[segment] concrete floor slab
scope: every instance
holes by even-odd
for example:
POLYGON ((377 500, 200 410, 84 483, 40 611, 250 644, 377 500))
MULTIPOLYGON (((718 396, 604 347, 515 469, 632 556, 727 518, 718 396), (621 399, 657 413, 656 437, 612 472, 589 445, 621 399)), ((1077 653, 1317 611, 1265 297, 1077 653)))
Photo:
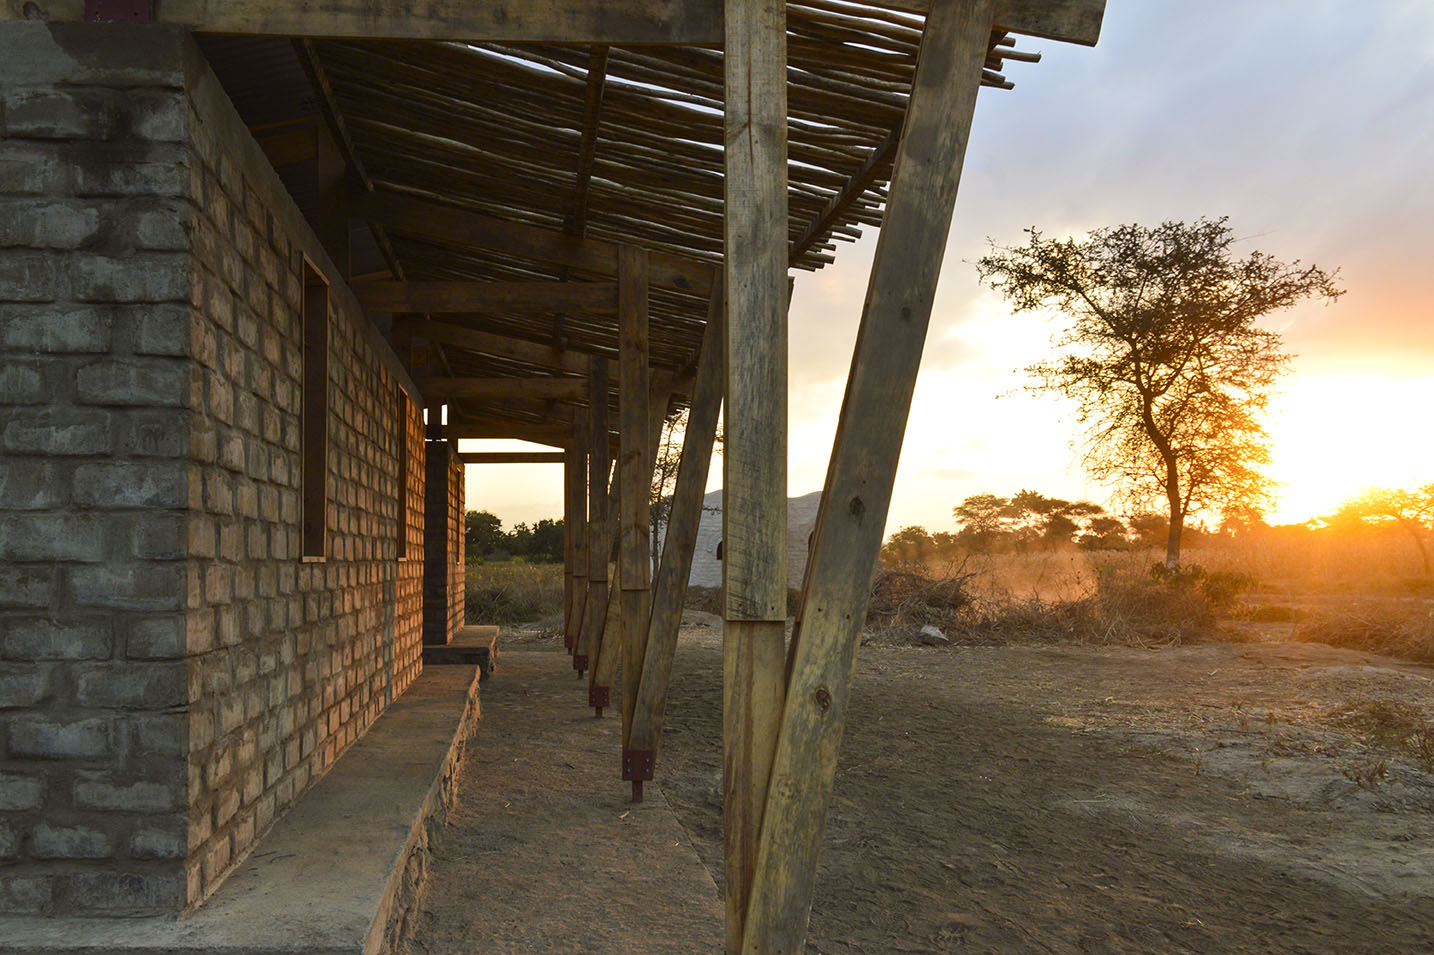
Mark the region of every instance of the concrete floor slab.
POLYGON ((616 700, 607 718, 596 720, 587 704, 586 683, 575 678, 565 653, 508 649, 504 651, 502 673, 484 684, 484 718, 459 778, 459 799, 432 863, 410 950, 428 955, 469 955, 473 953, 607 953, 633 955, 720 952, 723 944, 723 907, 713 880, 656 784, 649 783, 644 804, 629 804, 630 786, 620 778, 621 731, 616 700))

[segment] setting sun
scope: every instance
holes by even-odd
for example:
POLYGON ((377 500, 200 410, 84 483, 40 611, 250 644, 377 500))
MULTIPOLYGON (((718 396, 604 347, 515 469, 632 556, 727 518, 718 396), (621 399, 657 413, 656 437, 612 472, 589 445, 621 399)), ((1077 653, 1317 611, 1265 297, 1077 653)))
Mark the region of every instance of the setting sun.
POLYGON ((1434 473, 1434 448, 1416 424, 1434 401, 1434 377, 1399 379, 1381 375, 1350 375, 1334 377, 1293 377, 1286 382, 1282 395, 1272 404, 1268 428, 1272 442, 1272 476, 1281 483, 1276 510, 1268 518, 1271 523, 1293 523, 1330 513, 1340 503, 1370 486, 1407 487, 1425 484, 1434 473))

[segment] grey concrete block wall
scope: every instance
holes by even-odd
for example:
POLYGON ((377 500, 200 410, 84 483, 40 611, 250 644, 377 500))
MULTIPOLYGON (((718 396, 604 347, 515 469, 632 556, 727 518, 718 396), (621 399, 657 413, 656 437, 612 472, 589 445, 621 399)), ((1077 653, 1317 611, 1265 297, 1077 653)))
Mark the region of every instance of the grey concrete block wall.
POLYGON ((186 420, 191 380, 184 333, 190 294, 186 229, 189 152, 184 133, 183 38, 175 31, 149 31, 126 46, 96 43, 94 29, 0 22, 0 912, 68 911, 125 912, 177 909, 185 901, 187 700, 185 524, 189 490, 186 420))
POLYGON ((396 384, 405 377, 347 292, 189 38, 167 28, 0 22, 0 913, 174 913, 209 894, 260 835, 418 675, 421 646, 424 453, 420 412, 396 384), (300 559, 300 256, 321 264, 330 278, 328 538, 324 560, 300 559))

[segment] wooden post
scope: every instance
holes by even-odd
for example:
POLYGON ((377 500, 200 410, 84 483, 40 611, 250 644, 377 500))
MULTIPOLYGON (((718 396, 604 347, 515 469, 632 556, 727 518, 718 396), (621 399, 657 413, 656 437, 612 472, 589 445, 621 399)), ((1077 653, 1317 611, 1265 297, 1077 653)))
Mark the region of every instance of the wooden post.
POLYGON ((787 205, 786 3, 781 0, 725 0, 725 128, 726 440, 724 461, 724 805, 727 951, 738 951, 783 697, 784 635, 786 603, 787 205))
POLYGON ((573 652, 581 620, 581 609, 586 591, 586 566, 585 533, 587 510, 585 497, 586 479, 586 452, 582 440, 584 436, 580 426, 575 431, 573 440, 565 450, 564 475, 565 544, 566 572, 565 586, 566 606, 564 633, 565 650, 573 652))
POLYGON ((350 276, 350 237, 347 186, 347 168, 343 154, 327 128, 317 128, 317 162, 319 189, 317 232, 321 243, 344 279, 350 276))
POLYGON ((932 306, 993 20, 992 0, 951 0, 935 3, 926 23, 913 89, 877 249, 824 494, 824 518, 818 527, 776 754, 763 817, 756 871, 745 916, 743 952, 794 953, 803 950, 825 810, 830 796, 859 637, 869 597, 869 584, 882 537, 906 422, 932 306))
POLYGON ((684 434, 683 447, 653 598, 646 650, 625 761, 635 783, 652 777, 683 606, 689 580, 722 397, 723 375, 724 292, 719 284, 711 297, 696 382, 684 434))
MULTIPOLYGON (((627 746, 645 649, 650 605, 650 493, 654 455, 649 426, 654 403, 650 399, 648 287, 648 258, 644 249, 626 246, 620 249, 618 266, 619 314, 621 516, 619 560, 622 673, 623 778, 632 779, 627 746)), ((632 780, 633 801, 642 801, 642 780, 632 780)))
POLYGON ((588 668, 591 654, 600 639, 607 598, 607 580, 609 541, 607 528, 609 456, 607 416, 608 405, 607 364, 605 359, 594 356, 590 361, 588 504, 589 514, 587 548, 588 593, 585 616, 574 658, 574 667, 581 676, 588 668))

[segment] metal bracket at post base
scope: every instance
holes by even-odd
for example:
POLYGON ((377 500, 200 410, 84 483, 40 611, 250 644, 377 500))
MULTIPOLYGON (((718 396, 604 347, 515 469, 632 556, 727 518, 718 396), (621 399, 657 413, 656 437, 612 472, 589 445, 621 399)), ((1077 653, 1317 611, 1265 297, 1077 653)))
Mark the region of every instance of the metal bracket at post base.
POLYGON ((575 654, 573 657, 573 669, 581 673, 585 672, 588 667, 589 659, 587 654, 575 654))
POLYGON ((85 0, 84 17, 85 22, 142 23, 154 22, 154 0, 85 0))
POLYGON ((654 752, 650 750, 626 750, 622 751, 622 779, 632 781, 632 802, 637 803, 643 802, 643 782, 653 779, 654 752))
POLYGON ((591 686, 589 692, 589 705, 595 709, 595 716, 601 718, 603 709, 610 706, 611 691, 609 686, 591 686))
POLYGON ((571 653, 573 649, 574 639, 572 634, 564 633, 564 651, 571 653))

